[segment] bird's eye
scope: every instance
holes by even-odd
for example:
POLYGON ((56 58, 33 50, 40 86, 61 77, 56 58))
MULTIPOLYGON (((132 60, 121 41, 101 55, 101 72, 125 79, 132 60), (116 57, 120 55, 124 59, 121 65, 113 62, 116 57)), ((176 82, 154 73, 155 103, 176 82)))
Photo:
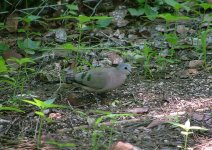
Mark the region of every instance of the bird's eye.
POLYGON ((123 68, 126 70, 129 68, 125 67, 123 68))

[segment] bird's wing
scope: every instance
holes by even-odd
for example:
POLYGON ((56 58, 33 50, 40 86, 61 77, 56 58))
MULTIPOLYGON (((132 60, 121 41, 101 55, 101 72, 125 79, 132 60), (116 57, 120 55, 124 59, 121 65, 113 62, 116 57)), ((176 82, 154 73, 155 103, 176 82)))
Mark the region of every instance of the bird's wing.
POLYGON ((111 79, 110 74, 111 76, 111 71, 115 70, 112 68, 105 68, 103 69, 97 69, 91 70, 87 72, 77 74, 75 77, 75 81, 80 84, 89 88, 92 88, 94 90, 99 90, 104 89, 107 85, 108 81, 109 83, 111 79))

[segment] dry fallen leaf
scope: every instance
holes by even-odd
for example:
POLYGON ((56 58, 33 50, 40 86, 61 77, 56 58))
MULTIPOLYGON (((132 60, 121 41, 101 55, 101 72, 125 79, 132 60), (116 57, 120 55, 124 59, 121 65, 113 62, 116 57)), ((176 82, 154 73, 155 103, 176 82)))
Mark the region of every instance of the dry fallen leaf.
POLYGON ((19 21, 17 17, 17 14, 13 13, 14 14, 11 14, 7 17, 5 25, 6 25, 6 29, 10 32, 16 32, 18 28, 18 23, 19 21))

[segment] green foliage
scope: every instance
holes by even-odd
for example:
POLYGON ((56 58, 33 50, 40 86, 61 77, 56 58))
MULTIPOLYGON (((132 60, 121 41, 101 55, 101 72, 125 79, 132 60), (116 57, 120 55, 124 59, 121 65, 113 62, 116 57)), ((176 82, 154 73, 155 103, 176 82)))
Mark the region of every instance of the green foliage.
POLYGON ((33 100, 35 101, 27 100, 22 100, 25 102, 33 105, 38 107, 40 110, 44 110, 50 108, 67 108, 65 106, 53 104, 54 101, 52 100, 42 101, 34 98, 33 100))
MULTIPOLYGON (((133 116, 133 114, 114 114, 110 112, 106 111, 96 110, 97 111, 93 111, 99 114, 103 114, 103 115, 99 117, 95 120, 93 125, 94 129, 94 130, 92 134, 92 150, 96 150, 100 149, 100 146, 103 146, 99 144, 98 141, 99 140, 103 138, 105 138, 104 133, 105 132, 107 132, 107 135, 111 136, 109 137, 112 141, 112 134, 114 130, 113 129, 113 128, 106 125, 101 124, 104 120, 108 120, 113 124, 115 124, 117 120, 117 118, 125 116, 125 117, 129 116, 133 116)), ((112 142, 111 140, 110 142, 112 142)))
POLYGON ((14 78, 10 77, 7 75, 0 75, 0 80, 2 83, 6 83, 14 87, 16 87, 16 80, 14 78))
POLYGON ((0 73, 4 72, 8 72, 8 69, 3 58, 1 56, 0 59, 0 73))
POLYGON ((77 15, 77 11, 79 11, 78 6, 75 4, 69 4, 65 6, 68 8, 68 13, 72 15, 76 15, 75 16, 77 15))
POLYGON ((11 107, 0 106, 0 111, 12 111, 19 112, 23 113, 25 111, 20 110, 19 108, 13 107, 9 106, 11 107))
POLYGON ((9 50, 9 46, 7 44, 1 43, 0 44, 0 54, 5 51, 8 51, 9 50))
POLYGON ((15 62, 20 66, 27 65, 25 64, 32 63, 36 63, 31 59, 33 58, 22 58, 18 59, 13 57, 7 60, 11 60, 15 62))
POLYGON ((176 45, 179 39, 177 35, 174 33, 170 33, 168 34, 164 34, 165 40, 171 44, 172 45, 176 45))
POLYGON ((177 21, 185 20, 189 20, 192 18, 185 16, 176 16, 169 13, 165 13, 163 14, 159 14, 158 17, 161 18, 165 19, 167 23, 168 22, 177 21))
POLYGON ((188 139, 188 135, 194 133, 192 132, 188 132, 191 130, 200 130, 205 131, 209 130, 203 127, 195 126, 190 126, 190 120, 188 119, 185 123, 184 125, 179 123, 173 122, 166 122, 169 123, 175 126, 182 128, 183 130, 185 130, 180 133, 183 134, 185 137, 184 148, 182 149, 186 150, 187 148, 188 139))
MULTIPOLYGON (((159 11, 159 9, 163 7, 164 3, 165 4, 169 6, 170 6, 175 9, 176 12, 179 12, 181 8, 182 9, 186 10, 187 12, 191 10, 191 8, 190 8, 182 3, 183 4, 181 4, 175 0, 166 0, 160 1, 162 0, 156 0, 155 2, 151 2, 154 4, 149 4, 147 0, 137 0, 137 2, 139 5, 139 7, 137 8, 129 8, 128 10, 132 17, 133 16, 140 16, 145 14, 148 19, 152 21, 155 20, 156 17, 158 17, 159 11)), ((167 20, 168 19, 167 17, 169 16, 166 16, 167 20)), ((170 18, 173 19, 173 17, 170 18)))
POLYGON ((51 120, 51 119, 46 117, 44 113, 42 112, 46 109, 51 108, 67 108, 67 107, 60 105, 53 104, 54 100, 54 99, 43 101, 39 100, 34 98, 33 101, 29 100, 22 100, 22 101, 27 103, 30 104, 31 104, 39 108, 40 110, 41 111, 36 111, 35 114, 37 114, 40 118, 40 122, 38 132, 37 144, 37 148, 40 149, 41 145, 41 139, 42 131, 44 120, 48 121, 49 123, 51 120))
POLYGON ((5 24, 2 22, 0 22, 0 30, 6 29, 5 28, 5 24))
POLYGON ((77 26, 80 27, 77 29, 83 30, 92 29, 89 27, 88 29, 88 25, 85 24, 89 23, 93 23, 96 22, 96 25, 98 26, 94 26, 91 28, 96 27, 107 27, 112 21, 112 17, 104 16, 95 16, 87 17, 89 16, 80 15, 76 17, 75 16, 65 15, 67 16, 62 16, 57 18, 47 19, 50 20, 56 20, 71 19, 76 19, 78 22, 77 26))
POLYGON ((157 7, 153 7, 148 4, 147 1, 143 0, 137 0, 137 2, 138 2, 140 6, 137 8, 129 8, 128 10, 132 17, 133 16, 140 16, 144 14, 146 15, 149 20, 153 20, 157 17, 158 13, 157 9, 158 11, 158 8, 157 7))
POLYGON ((205 11, 208 9, 212 9, 212 4, 208 3, 202 3, 198 5, 201 6, 204 10, 205 11))
POLYGON ((20 16, 19 19, 27 23, 30 23, 34 21, 40 21, 38 20, 42 17, 38 16, 32 15, 28 15, 22 18, 20 16))
POLYGON ((26 40, 19 40, 17 41, 18 47, 22 50, 23 50, 28 54, 35 54, 35 51, 38 51, 40 48, 40 41, 34 41, 29 38, 24 39, 26 40))

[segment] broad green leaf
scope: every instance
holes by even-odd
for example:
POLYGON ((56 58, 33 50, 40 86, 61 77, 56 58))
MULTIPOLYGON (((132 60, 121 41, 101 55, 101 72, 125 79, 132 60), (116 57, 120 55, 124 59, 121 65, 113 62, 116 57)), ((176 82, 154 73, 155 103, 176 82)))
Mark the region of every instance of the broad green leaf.
POLYGON ((153 21, 157 16, 158 14, 157 8, 156 7, 152 7, 147 4, 146 4, 144 8, 144 11, 147 16, 147 18, 153 21))
POLYGON ((68 9, 78 11, 79 10, 77 5, 71 4, 72 5, 69 4, 65 6, 68 8, 68 9))
POLYGON ((99 27, 104 28, 108 26, 112 21, 112 19, 110 18, 108 19, 99 19, 96 23, 99 27))
POLYGON ((128 10, 131 16, 140 16, 144 14, 144 8, 141 8, 141 7, 137 9, 133 8, 128 8, 128 10))
POLYGON ((40 41, 32 41, 32 40, 28 38, 24 40, 24 44, 23 42, 25 48, 31 49, 36 50, 34 49, 39 49, 40 47, 40 41))
POLYGON ((23 50, 28 54, 34 54, 34 50, 39 50, 40 48, 40 41, 33 41, 29 38, 25 39, 24 41, 20 40, 18 40, 17 44, 18 42, 18 47, 23 50))
POLYGON ((183 7, 182 6, 182 5, 176 1, 174 0, 164 0, 165 3, 173 7, 177 10, 178 10, 183 7))
POLYGON ((53 104, 56 98, 54 98, 44 101, 45 104, 53 104))

